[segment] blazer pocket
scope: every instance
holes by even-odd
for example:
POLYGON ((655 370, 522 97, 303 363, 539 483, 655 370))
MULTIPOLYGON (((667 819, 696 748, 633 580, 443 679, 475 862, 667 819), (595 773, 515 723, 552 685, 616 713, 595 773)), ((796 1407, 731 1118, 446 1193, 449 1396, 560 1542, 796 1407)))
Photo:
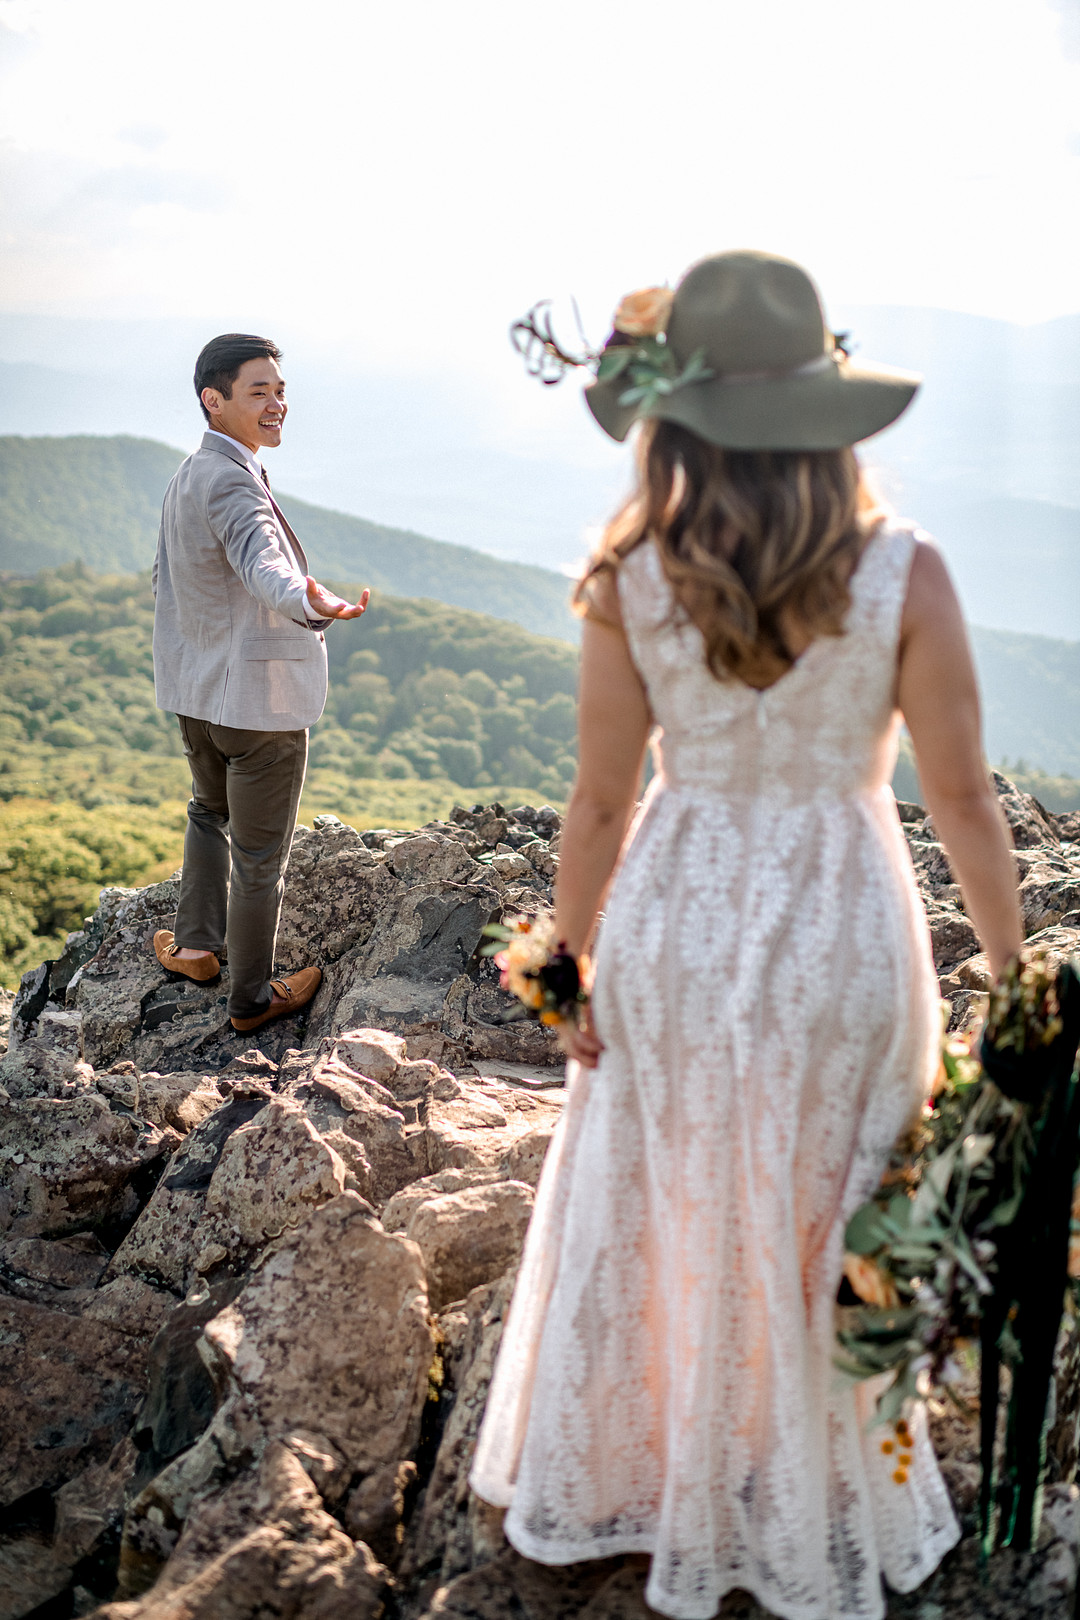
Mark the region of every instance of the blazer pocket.
POLYGON ((311 650, 307 636, 287 637, 273 636, 247 637, 241 644, 241 657, 248 661, 297 660, 305 658, 311 650))

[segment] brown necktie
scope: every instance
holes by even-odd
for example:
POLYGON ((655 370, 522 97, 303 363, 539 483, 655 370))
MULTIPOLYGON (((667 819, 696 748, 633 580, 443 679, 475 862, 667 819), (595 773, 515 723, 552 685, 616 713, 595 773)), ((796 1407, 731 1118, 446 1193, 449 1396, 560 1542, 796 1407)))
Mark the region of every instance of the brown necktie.
POLYGON ((258 463, 260 474, 275 513, 290 546, 294 553, 294 559, 301 572, 306 574, 307 563, 301 547, 288 522, 273 496, 267 472, 263 464, 258 463))

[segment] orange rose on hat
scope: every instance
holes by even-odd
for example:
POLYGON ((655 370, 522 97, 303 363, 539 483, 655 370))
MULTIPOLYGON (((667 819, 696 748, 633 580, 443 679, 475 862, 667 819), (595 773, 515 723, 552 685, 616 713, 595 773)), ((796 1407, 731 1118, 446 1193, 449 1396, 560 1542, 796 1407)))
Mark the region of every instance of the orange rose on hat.
POLYGON ((613 324, 615 330, 633 337, 655 337, 666 330, 673 304, 674 294, 669 287, 650 287, 632 292, 623 297, 614 315, 613 324))

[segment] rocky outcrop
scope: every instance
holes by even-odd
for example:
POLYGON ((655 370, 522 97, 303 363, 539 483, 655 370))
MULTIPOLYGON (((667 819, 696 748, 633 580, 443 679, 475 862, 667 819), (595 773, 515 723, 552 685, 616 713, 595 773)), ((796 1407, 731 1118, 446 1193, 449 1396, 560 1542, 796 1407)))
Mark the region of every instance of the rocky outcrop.
MULTIPOLYGON (((1065 957, 1080 948, 1080 830, 1069 816, 1053 816, 999 773, 992 773, 999 800, 1012 834, 1026 935, 1065 957)), ((953 1024, 963 1022, 978 1010, 980 994, 989 982, 975 929, 963 910, 963 901, 932 822, 920 805, 901 804, 900 813, 927 913, 935 960, 943 995, 953 1002, 953 1024)))
MULTIPOLYGON (((540 1169, 564 1103, 552 1037, 533 1025, 509 1022, 492 964, 478 952, 488 920, 548 901, 559 852, 555 812, 487 806, 416 831, 355 832, 329 816, 298 832, 282 920, 281 967, 320 963, 325 982, 306 1018, 260 1030, 255 1050, 227 1024, 225 979, 207 988, 165 978, 149 951, 154 928, 171 923, 177 883, 110 892, 58 961, 27 975, 13 1009, 11 1044, 0 1073, 0 1620, 95 1612, 109 1620, 478 1620, 516 1614, 549 1620, 623 1620, 643 1615, 643 1560, 618 1559, 567 1570, 541 1570, 506 1547, 500 1514, 470 1495, 467 1477, 540 1169)), ((1066 1615, 1080 1537, 1080 1500, 1074 1484, 1080 1428, 1080 1349, 1069 1334, 1062 1340, 1044 1545, 1031 1556, 1000 1555, 980 1588, 971 1534, 925 1591, 891 1602, 890 1616, 1066 1615)), ((998 779, 1014 838, 1028 930, 1064 955, 1080 946, 1080 830, 998 779)), ((957 1023, 977 1010, 988 974, 930 819, 911 805, 899 807, 930 919, 937 969, 957 1023)), ((972 1530, 977 1444, 972 1422, 942 1408, 931 1416, 957 1506, 972 1530)), ((761 1615, 734 1595, 726 1613, 761 1615)))
MULTIPOLYGON (((450 821, 432 823, 417 832, 356 832, 330 815, 297 830, 288 872, 278 946, 279 972, 315 963, 325 972, 321 990, 303 1020, 280 1022, 259 1034, 263 1051, 271 1058, 350 1029, 371 1026, 408 1036, 412 1058, 461 1061, 464 1055, 537 1064, 556 1061, 552 1037, 533 1023, 505 1023, 506 1009, 491 962, 479 955, 483 927, 506 910, 533 910, 550 898, 560 823, 553 809, 489 807, 455 811, 450 821)), ((132 1062, 140 1073, 218 1073, 246 1047, 226 1020, 227 961, 220 981, 206 986, 163 974, 148 946, 156 928, 172 924, 179 884, 172 879, 138 891, 104 890, 98 910, 79 933, 70 935, 62 958, 26 976, 13 1008, 11 1049, 2 1081, 13 1094, 66 1096, 86 1087, 90 1069, 99 1074, 118 1060, 132 1062)))

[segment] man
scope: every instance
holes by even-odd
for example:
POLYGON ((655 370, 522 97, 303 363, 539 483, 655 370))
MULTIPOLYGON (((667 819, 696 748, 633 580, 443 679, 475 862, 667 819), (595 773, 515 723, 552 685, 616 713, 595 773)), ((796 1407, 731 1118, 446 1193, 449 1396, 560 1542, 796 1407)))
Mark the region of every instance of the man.
POLYGON ((328 687, 324 630, 331 620, 356 618, 366 610, 369 590, 352 606, 309 578, 304 550, 273 497, 257 451, 279 445, 287 409, 279 349, 269 339, 229 333, 207 343, 198 358, 193 382, 208 427, 199 449, 181 465, 166 492, 152 581, 155 598, 154 658, 157 705, 176 714, 192 776, 180 898, 173 931, 157 931, 153 948, 162 967, 202 983, 218 976, 220 950, 227 941, 230 979, 228 1010, 233 1028, 244 1033, 309 1003, 322 980, 319 968, 310 966, 283 979, 271 979, 285 874, 306 767, 308 728, 321 715, 328 687))

